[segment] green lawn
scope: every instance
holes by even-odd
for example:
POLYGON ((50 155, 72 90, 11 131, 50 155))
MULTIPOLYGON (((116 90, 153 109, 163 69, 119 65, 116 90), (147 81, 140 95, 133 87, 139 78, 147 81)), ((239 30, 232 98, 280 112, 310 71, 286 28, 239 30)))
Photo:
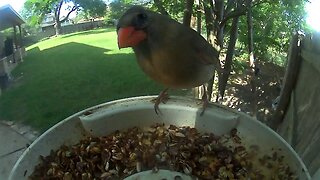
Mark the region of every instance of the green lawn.
POLYGON ((16 80, 13 86, 3 93, 0 97, 0 119, 19 121, 29 124, 41 131, 44 131, 59 121, 75 113, 88 107, 112 100, 126 97, 142 95, 158 94, 162 87, 151 80, 140 70, 136 62, 135 57, 130 49, 118 50, 116 39, 116 34, 113 29, 88 31, 70 34, 43 41, 33 45, 27 48, 27 55, 24 62, 19 65, 12 73, 16 80))

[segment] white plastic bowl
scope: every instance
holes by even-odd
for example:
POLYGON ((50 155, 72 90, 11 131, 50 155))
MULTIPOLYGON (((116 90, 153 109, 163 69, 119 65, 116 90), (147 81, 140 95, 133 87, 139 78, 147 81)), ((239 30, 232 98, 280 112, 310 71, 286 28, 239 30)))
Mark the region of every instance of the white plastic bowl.
POLYGON ((78 143, 80 139, 89 134, 96 135, 106 135, 116 130, 123 130, 134 126, 145 127, 155 123, 159 123, 172 124, 178 126, 188 126, 195 127, 202 132, 212 132, 218 135, 230 132, 231 128, 237 128, 243 141, 247 146, 256 145, 260 147, 260 153, 269 153, 273 150, 280 150, 278 153, 285 156, 285 160, 298 176, 300 180, 311 179, 307 169, 301 160, 292 148, 276 133, 268 127, 247 115, 216 104, 210 104, 202 117, 200 114, 202 105, 200 101, 178 97, 173 97, 165 104, 160 104, 161 115, 157 115, 154 110, 152 100, 156 96, 148 96, 144 97, 137 97, 113 101, 92 107, 77 113, 65 119, 48 130, 29 146, 19 159, 11 172, 9 180, 19 180, 26 179, 33 172, 34 168, 39 162, 39 155, 45 156, 49 155, 51 150, 57 150, 62 144, 69 145, 78 143))

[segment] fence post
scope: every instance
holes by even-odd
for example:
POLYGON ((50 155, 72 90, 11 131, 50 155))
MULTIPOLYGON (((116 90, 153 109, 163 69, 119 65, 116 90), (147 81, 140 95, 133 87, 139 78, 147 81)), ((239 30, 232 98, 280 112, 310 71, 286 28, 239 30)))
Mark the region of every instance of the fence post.
POLYGON ((286 113, 289 102, 290 101, 291 93, 295 86, 299 72, 300 68, 301 60, 301 41, 298 34, 295 34, 292 39, 290 45, 289 51, 288 54, 288 64, 284 78, 283 87, 280 93, 280 99, 275 113, 270 123, 271 128, 276 129, 277 129, 279 124, 282 123, 284 116, 286 113))

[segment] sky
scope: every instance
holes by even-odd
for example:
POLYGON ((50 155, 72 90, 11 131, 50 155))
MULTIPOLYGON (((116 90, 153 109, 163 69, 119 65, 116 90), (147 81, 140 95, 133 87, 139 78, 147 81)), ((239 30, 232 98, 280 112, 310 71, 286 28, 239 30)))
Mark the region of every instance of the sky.
POLYGON ((320 31, 320 0, 308 0, 312 3, 307 4, 306 9, 308 13, 307 22, 312 28, 318 31, 320 31))
MULTIPOLYGON (((4 5, 9 4, 16 10, 14 11, 20 12, 20 11, 23 7, 23 5, 26 0, 0 0, 0 7, 4 5)), ((67 15, 68 11, 67 11, 63 8, 62 7, 61 14, 62 16, 67 15)), ((72 13, 71 13, 69 17, 72 18, 76 16, 76 13, 74 12, 72 13)))
POLYGON ((0 0, 0 7, 4 5, 9 4, 18 12, 20 11, 21 8, 22 10, 23 5, 25 1, 26 0, 0 0))
MULTIPOLYGON (((312 3, 308 3, 306 7, 307 12, 308 12, 307 18, 307 22, 311 27, 317 31, 320 31, 320 0, 308 0, 312 3)), ((25 1, 26 0, 0 0, 0 6, 2 6, 6 4, 10 4, 18 13, 21 10, 25 1)), ((62 16, 64 14, 66 14, 66 12, 62 12, 62 16)), ((73 16, 75 15, 74 13, 73 16)))

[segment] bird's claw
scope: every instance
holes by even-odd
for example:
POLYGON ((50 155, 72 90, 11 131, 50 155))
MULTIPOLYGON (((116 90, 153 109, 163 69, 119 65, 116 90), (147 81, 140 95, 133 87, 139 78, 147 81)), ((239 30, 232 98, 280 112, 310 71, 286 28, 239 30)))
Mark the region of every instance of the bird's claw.
POLYGON ((155 104, 154 107, 155 112, 157 115, 161 114, 161 112, 159 108, 159 104, 155 104))
POLYGON ((155 103, 154 105, 154 109, 157 115, 161 114, 161 112, 159 108, 159 104, 161 103, 165 104, 168 101, 169 97, 168 92, 167 94, 167 89, 166 89, 160 93, 157 98, 156 98, 151 101, 155 103))
POLYGON ((204 113, 209 104, 209 101, 207 95, 206 88, 203 84, 204 92, 202 97, 203 107, 202 105, 202 110, 200 114, 200 116, 203 116, 204 113))
POLYGON ((204 113, 209 104, 209 103, 208 99, 202 99, 203 103, 202 110, 200 114, 200 116, 203 116, 204 113))

